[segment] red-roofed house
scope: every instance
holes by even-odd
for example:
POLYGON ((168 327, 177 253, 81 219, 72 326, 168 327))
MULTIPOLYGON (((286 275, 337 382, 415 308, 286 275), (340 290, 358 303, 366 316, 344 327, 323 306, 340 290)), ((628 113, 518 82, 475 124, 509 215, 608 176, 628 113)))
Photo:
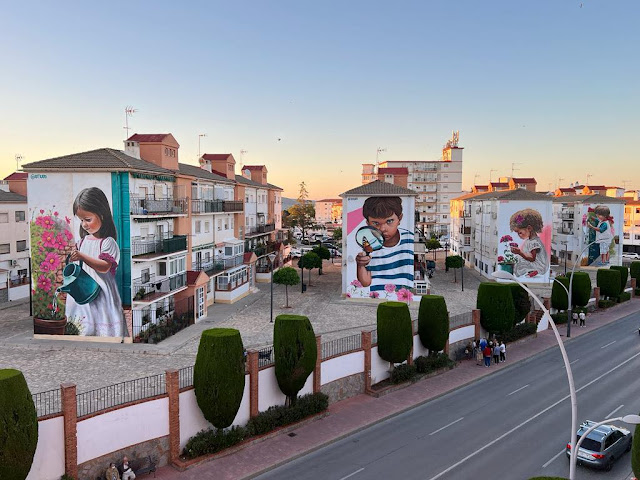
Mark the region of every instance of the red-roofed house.
POLYGON ((515 189, 519 188, 521 189, 525 189, 529 191, 535 192, 536 190, 537 181, 533 177, 522 178, 516 177, 512 177, 509 181, 509 189, 515 189))
POLYGON ((554 193, 554 196, 563 196, 574 195, 578 194, 578 193, 575 188, 569 187, 565 188, 557 188, 554 193))
POLYGON ((510 190, 509 186, 510 187, 508 182, 491 182, 489 185, 489 190, 490 192, 497 191, 510 190))
POLYGON ((28 174, 25 172, 15 172, 4 178, 4 181, 8 182, 9 191, 20 195, 27 196, 27 182, 28 174))
POLYGON ((178 153, 179 145, 175 138, 170 134, 136 134, 129 137, 125 142, 125 153, 133 157, 142 159, 169 170, 178 170, 178 153))
POLYGON ((607 192, 607 187, 603 185, 599 185, 595 186, 591 185, 588 185, 583 187, 581 194, 586 195, 600 194, 601 195, 606 196, 607 192))

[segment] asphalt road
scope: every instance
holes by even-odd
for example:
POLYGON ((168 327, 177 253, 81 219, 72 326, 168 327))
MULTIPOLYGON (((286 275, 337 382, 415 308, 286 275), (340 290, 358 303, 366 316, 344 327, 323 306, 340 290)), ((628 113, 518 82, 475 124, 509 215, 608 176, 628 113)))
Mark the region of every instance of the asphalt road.
MULTIPOLYGON (((540 475, 568 477, 569 465, 563 450, 569 438, 571 422, 568 382, 559 349, 555 348, 540 355, 360 432, 262 475, 259 479, 316 479, 355 480, 387 478, 432 480, 441 479, 485 479, 518 480, 540 475)), ((566 346, 573 371, 578 403, 578 423, 587 419, 598 421, 611 417, 640 412, 640 338, 638 334, 640 314, 636 314, 572 340, 566 346)), ((625 480, 631 471, 629 453, 614 464, 611 472, 601 472, 578 466, 577 479, 605 478, 609 480, 625 480)))

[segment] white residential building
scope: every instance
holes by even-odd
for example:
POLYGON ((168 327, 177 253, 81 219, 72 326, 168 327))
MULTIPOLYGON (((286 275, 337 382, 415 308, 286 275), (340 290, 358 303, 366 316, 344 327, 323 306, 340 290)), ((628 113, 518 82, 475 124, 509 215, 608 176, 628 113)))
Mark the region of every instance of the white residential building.
POLYGON ((29 297, 29 244, 29 225, 27 215, 27 197, 9 190, 9 182, 5 180, 0 183, 0 303, 29 297))
POLYGON ((315 201, 315 220, 317 224, 325 225, 328 224, 338 224, 342 222, 342 199, 323 199, 315 201))
POLYGON ((640 253, 640 200, 631 198, 625 198, 626 202, 624 214, 623 251, 627 252, 640 253))

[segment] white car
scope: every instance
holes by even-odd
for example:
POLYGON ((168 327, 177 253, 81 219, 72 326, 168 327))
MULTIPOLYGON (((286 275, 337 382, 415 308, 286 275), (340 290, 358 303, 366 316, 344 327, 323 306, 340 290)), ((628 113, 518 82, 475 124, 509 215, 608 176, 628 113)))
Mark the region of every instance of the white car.
POLYGON ((633 252, 623 252, 621 256, 626 259, 631 259, 636 260, 640 259, 640 254, 633 252))
POLYGON ((293 258, 297 258, 301 257, 301 250, 297 248, 292 248, 290 252, 290 253, 293 258))

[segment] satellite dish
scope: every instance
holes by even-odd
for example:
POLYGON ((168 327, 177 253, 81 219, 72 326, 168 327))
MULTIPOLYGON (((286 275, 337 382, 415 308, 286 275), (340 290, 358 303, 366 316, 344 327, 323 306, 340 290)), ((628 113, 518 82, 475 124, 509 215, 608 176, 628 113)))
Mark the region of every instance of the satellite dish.
POLYGON ((376 228, 369 226, 363 226, 356 231, 355 238, 356 243, 363 248, 363 249, 368 257, 371 252, 379 250, 383 247, 384 240, 381 232, 376 228))

